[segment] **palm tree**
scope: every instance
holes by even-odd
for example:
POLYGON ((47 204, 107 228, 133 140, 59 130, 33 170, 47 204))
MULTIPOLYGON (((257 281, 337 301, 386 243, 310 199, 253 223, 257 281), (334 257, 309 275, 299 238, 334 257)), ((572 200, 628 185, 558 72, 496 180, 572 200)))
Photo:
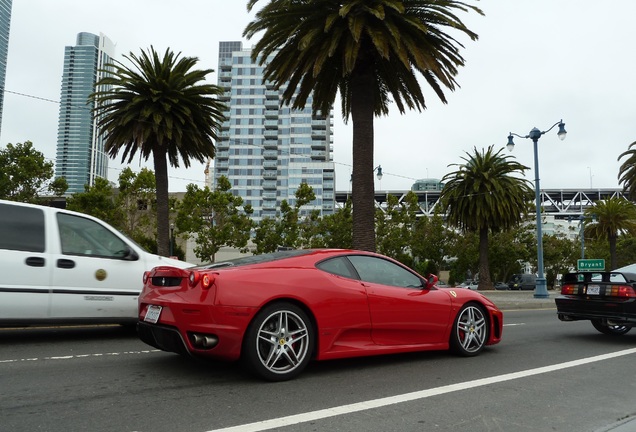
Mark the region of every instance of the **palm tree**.
POLYGON ((597 239, 607 239, 609 243, 610 253, 611 269, 617 269, 616 243, 619 235, 624 234, 636 235, 636 206, 625 198, 613 197, 606 200, 597 201, 594 206, 586 210, 584 215, 586 220, 585 230, 585 234, 597 239))
POLYGON ((446 182, 440 197, 442 208, 447 214, 447 223, 464 231, 476 232, 479 237, 479 289, 492 289, 490 274, 488 256, 488 232, 510 229, 518 225, 526 214, 533 196, 533 192, 528 181, 514 175, 521 175, 530 168, 509 159, 513 156, 502 156, 502 148, 495 153, 491 145, 486 151, 474 149, 474 154, 462 158, 466 164, 455 164, 459 169, 444 176, 441 182, 446 182))
MULTIPOLYGON (((448 0, 270 0, 255 16, 243 33, 248 39, 260 32, 265 32, 253 48, 253 58, 266 65, 264 77, 278 88, 284 87, 282 102, 295 108, 304 108, 310 97, 314 113, 328 113, 340 91, 343 119, 353 121, 353 246, 358 249, 375 251, 373 162, 374 146, 373 116, 387 115, 391 99, 402 114, 408 108, 426 109, 425 99, 416 75, 418 71, 441 100, 446 103, 443 88, 453 91, 456 86, 455 77, 464 60, 459 52, 463 45, 449 35, 448 31, 458 31, 475 41, 478 36, 466 27, 454 12, 472 10, 483 15, 480 9, 460 1, 448 0)), ((247 7, 250 12, 259 0, 250 0, 247 7)))
POLYGON ((618 161, 625 156, 629 156, 625 162, 620 167, 618 176, 619 180, 619 184, 623 184, 624 189, 627 193, 629 198, 636 201, 636 141, 629 145, 629 149, 621 154, 618 158, 618 161))
POLYGON ((169 255, 169 243, 168 161, 172 167, 178 167, 181 159, 185 167, 189 167, 191 158, 202 163, 215 154, 214 142, 217 138, 217 131, 224 118, 222 113, 225 106, 215 98, 223 92, 218 86, 201 83, 213 69, 195 70, 198 59, 194 57, 181 57, 180 53, 176 55, 168 48, 161 59, 152 47, 147 52, 142 50, 140 57, 131 53, 126 57, 134 66, 130 68, 115 60, 108 71, 111 75, 103 78, 96 83, 97 91, 90 96, 96 103, 95 113, 101 130, 105 135, 105 150, 113 159, 122 150, 122 162, 130 163, 137 152, 147 161, 152 154, 157 188, 157 242, 159 255, 169 255))

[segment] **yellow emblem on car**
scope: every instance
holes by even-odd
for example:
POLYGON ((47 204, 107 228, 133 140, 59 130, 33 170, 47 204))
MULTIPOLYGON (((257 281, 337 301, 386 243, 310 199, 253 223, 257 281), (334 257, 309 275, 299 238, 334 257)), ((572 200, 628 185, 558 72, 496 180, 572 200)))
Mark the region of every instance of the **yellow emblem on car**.
POLYGON ((107 272, 103 269, 98 269, 95 273, 95 277, 98 281, 102 281, 106 279, 107 275, 107 272))
POLYGON ((451 290, 450 293, 453 297, 457 297, 457 293, 455 291, 451 290))

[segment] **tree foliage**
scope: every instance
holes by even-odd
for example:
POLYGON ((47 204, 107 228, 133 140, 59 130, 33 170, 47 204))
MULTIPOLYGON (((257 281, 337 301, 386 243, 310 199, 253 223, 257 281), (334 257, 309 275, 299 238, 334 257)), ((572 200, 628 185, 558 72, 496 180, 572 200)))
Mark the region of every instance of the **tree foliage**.
MULTIPOLYGON (((464 46, 449 34, 452 30, 475 40, 478 36, 464 25, 456 12, 473 11, 482 14, 480 9, 460 1, 448 0, 441 2, 418 0, 298 0, 268 0, 243 32, 248 38, 263 33, 253 49, 253 58, 265 66, 265 78, 283 90, 282 102, 302 110, 311 97, 313 112, 325 114, 332 108, 336 95, 340 94, 343 117, 353 121, 353 244, 356 249, 375 251, 373 162, 374 146, 373 124, 375 116, 387 115, 392 101, 402 114, 407 109, 426 109, 425 98, 418 80, 418 73, 445 104, 444 89, 455 90, 458 68, 465 64, 459 50, 464 46)), ((247 10, 251 10, 260 0, 249 0, 247 10)))
POLYGON ((169 251, 169 226, 168 165, 179 168, 181 160, 186 168, 190 166, 190 161, 195 160, 202 163, 215 154, 214 144, 223 116, 224 106, 216 97, 223 92, 218 86, 202 83, 213 69, 200 70, 194 69, 199 60, 194 57, 183 57, 167 48, 162 58, 152 47, 147 52, 142 50, 140 57, 132 53, 124 57, 132 63, 131 68, 115 60, 105 77, 96 84, 97 91, 90 96, 97 102, 96 113, 100 129, 105 135, 105 149, 112 158, 121 153, 121 161, 131 162, 138 151, 143 160, 148 160, 152 155, 156 179, 157 234, 158 254, 167 255, 169 251))
POLYGON ((636 141, 629 145, 628 150, 620 154, 618 158, 619 162, 624 157, 628 158, 620 165, 618 176, 619 184, 622 184, 624 189, 631 200, 636 200, 636 141))
POLYGON ((42 195, 48 192, 60 197, 68 187, 65 179, 61 178, 51 181, 54 174, 53 167, 53 162, 47 161, 42 153, 35 149, 31 140, 23 143, 11 144, 0 150, 0 195, 0 199, 23 202, 40 203, 42 195))
POLYGON ((492 145, 480 152, 474 147, 474 153, 462 158, 466 163, 453 165, 459 168, 441 178, 445 184, 440 197, 442 208, 446 211, 448 223, 464 231, 475 232, 479 237, 479 260, 480 289, 491 288, 488 254, 488 233, 513 228, 519 224, 528 211, 528 205, 533 195, 528 181, 519 177, 530 168, 511 160, 513 156, 504 156, 501 149, 495 152, 492 145))
POLYGON ((285 200, 282 201, 280 207, 280 215, 277 219, 267 218, 262 219, 256 229, 254 241, 256 245, 256 253, 262 253, 273 252, 282 247, 287 248, 302 248, 307 238, 303 239, 301 227, 305 223, 300 219, 300 208, 308 204, 316 198, 312 187, 302 182, 295 193, 295 202, 293 207, 285 200))
POLYGON ((76 193, 66 199, 66 209, 94 216, 121 230, 123 225, 124 215, 123 209, 118 206, 115 201, 113 186, 108 180, 96 176, 93 186, 85 185, 84 192, 76 193))
POLYGON ((610 259, 611 270, 617 268, 617 257, 616 246, 619 236, 628 234, 632 236, 636 235, 636 206, 625 198, 613 197, 605 200, 597 201, 595 205, 585 211, 586 222, 585 231, 585 236, 589 235, 596 239, 606 239, 609 245, 610 259))
POLYGON ((247 247, 253 222, 250 217, 253 211, 250 205, 243 206, 243 198, 232 195, 230 182, 224 175, 218 179, 216 190, 210 190, 207 186, 202 189, 193 184, 187 185, 187 190, 178 208, 176 220, 176 226, 179 232, 193 238, 196 244, 194 252, 197 257, 204 261, 215 262, 215 256, 222 246, 235 247, 243 252, 247 252, 247 247))

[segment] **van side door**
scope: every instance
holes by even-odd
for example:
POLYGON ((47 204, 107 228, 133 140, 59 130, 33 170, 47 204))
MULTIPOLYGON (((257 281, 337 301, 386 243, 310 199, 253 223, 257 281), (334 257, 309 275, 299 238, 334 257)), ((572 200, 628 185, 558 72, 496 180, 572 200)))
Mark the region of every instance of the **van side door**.
POLYGON ((121 317, 122 321, 137 319, 137 299, 142 287, 142 280, 145 264, 131 244, 109 227, 93 219, 58 211, 55 218, 60 242, 60 249, 54 256, 54 263, 51 299, 51 318, 110 320, 121 317))

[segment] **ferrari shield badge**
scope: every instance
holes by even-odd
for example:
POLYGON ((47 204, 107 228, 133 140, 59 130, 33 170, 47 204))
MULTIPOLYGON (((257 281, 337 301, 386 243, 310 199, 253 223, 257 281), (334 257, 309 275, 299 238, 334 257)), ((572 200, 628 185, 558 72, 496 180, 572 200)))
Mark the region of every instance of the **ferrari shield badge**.
POLYGON ((457 293, 453 290, 451 290, 450 293, 452 296, 456 298, 457 297, 457 293))

